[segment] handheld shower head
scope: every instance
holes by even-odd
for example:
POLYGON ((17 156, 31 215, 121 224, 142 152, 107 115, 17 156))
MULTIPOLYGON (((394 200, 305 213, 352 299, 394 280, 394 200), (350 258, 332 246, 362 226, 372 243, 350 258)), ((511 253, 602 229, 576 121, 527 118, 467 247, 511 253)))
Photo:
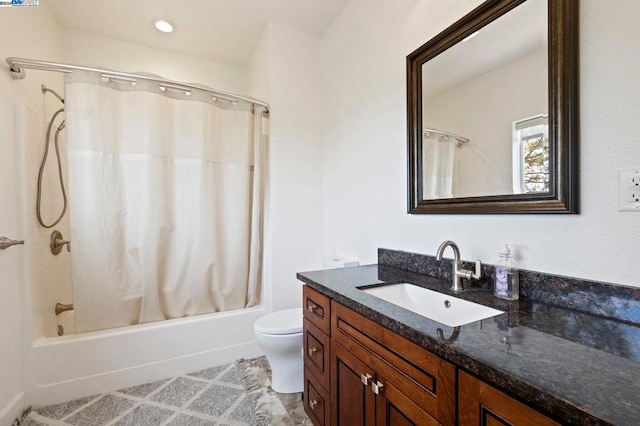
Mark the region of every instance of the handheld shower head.
POLYGON ((56 92, 52 89, 48 88, 43 84, 41 86, 41 90, 43 94, 46 94, 46 92, 50 92, 51 93, 55 96, 64 104, 65 102, 64 98, 63 98, 56 92))

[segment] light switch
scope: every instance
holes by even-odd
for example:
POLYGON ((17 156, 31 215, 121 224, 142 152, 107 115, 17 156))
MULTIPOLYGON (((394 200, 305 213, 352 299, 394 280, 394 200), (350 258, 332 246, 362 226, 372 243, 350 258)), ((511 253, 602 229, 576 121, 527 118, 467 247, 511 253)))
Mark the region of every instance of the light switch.
POLYGON ((619 211, 636 211, 640 212, 640 169, 619 170, 619 211))

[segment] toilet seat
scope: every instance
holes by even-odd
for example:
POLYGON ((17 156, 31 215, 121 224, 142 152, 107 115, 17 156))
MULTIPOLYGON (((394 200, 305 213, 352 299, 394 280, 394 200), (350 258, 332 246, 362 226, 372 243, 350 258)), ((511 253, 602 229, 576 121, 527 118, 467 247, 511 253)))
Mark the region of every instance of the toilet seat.
POLYGON ((257 320, 254 325, 254 331, 258 333, 273 335, 285 335, 302 333, 303 327, 303 320, 302 307, 273 312, 264 316, 257 320))

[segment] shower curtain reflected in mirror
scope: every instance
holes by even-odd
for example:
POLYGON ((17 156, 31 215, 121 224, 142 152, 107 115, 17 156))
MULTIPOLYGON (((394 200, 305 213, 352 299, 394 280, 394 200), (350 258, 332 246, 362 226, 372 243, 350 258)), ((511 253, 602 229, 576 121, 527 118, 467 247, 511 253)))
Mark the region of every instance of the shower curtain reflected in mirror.
POLYGON ((442 136, 433 133, 429 135, 424 135, 422 148, 423 156, 423 199, 432 199, 449 198, 453 197, 453 188, 454 158, 456 146, 455 141, 446 139, 442 136))
POLYGON ((169 89, 161 90, 156 82, 139 81, 133 86, 130 82, 105 79, 94 73, 75 71, 66 79, 66 103, 71 233, 73 244, 73 299, 77 332, 83 332, 252 306, 259 302, 262 236, 264 137, 262 129, 262 108, 218 102, 205 92, 195 91, 191 93, 169 89))

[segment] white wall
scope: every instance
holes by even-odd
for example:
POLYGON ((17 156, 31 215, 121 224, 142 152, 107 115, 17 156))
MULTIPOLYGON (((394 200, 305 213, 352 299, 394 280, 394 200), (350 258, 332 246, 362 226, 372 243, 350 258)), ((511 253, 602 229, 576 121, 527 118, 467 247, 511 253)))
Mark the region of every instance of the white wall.
POLYGON ((169 79, 185 82, 189 82, 207 85, 215 89, 240 94, 246 93, 246 84, 247 76, 245 68, 179 54, 78 31, 66 29, 61 29, 62 52, 64 61, 72 64, 94 66, 118 71, 131 72, 144 72, 156 74, 169 79))
POLYGON ((384 247, 434 254, 441 240, 452 239, 458 243, 465 259, 479 258, 494 264, 503 243, 514 243, 518 264, 527 269, 636 286, 640 286, 634 267, 640 247, 637 232, 640 216, 636 213, 617 212, 617 169, 640 167, 640 155, 634 135, 637 127, 637 101, 640 97, 640 81, 637 77, 640 59, 636 53, 640 47, 640 10, 635 2, 623 0, 581 2, 580 19, 580 185, 581 215, 406 215, 406 115, 405 56, 477 5, 481 1, 401 0, 390 2, 379 0, 352 0, 322 38, 322 68, 325 253, 337 253, 375 264, 377 247, 384 247))
MULTIPOLYGON (((0 235, 26 240, 27 244, 0 252, 0 425, 10 425, 25 407, 22 379, 23 370, 23 347, 27 345, 31 320, 27 314, 31 301, 25 282, 23 263, 25 255, 35 249, 27 232, 21 216, 22 211, 19 192, 23 181, 21 170, 22 147, 18 146, 19 134, 24 130, 16 125, 15 111, 28 106, 39 114, 43 113, 42 93, 39 86, 43 83, 56 89, 60 89, 60 78, 50 73, 30 72, 27 80, 17 81, 11 79, 6 65, 2 65, 0 73, 0 235)), ((8 8, 0 10, 0 26, 4 35, 0 40, 0 58, 3 64, 6 56, 38 57, 53 60, 59 59, 58 38, 58 28, 55 20, 47 8, 42 6, 37 8, 8 8)))
POLYGON ((302 298, 301 284, 296 278, 296 272, 322 268, 323 239, 322 226, 322 150, 320 134, 320 38, 276 23, 269 22, 249 66, 249 85, 252 90, 251 95, 267 100, 270 104, 269 136, 268 205, 266 248, 265 282, 270 290, 267 297, 271 306, 274 310, 300 306, 302 298))

